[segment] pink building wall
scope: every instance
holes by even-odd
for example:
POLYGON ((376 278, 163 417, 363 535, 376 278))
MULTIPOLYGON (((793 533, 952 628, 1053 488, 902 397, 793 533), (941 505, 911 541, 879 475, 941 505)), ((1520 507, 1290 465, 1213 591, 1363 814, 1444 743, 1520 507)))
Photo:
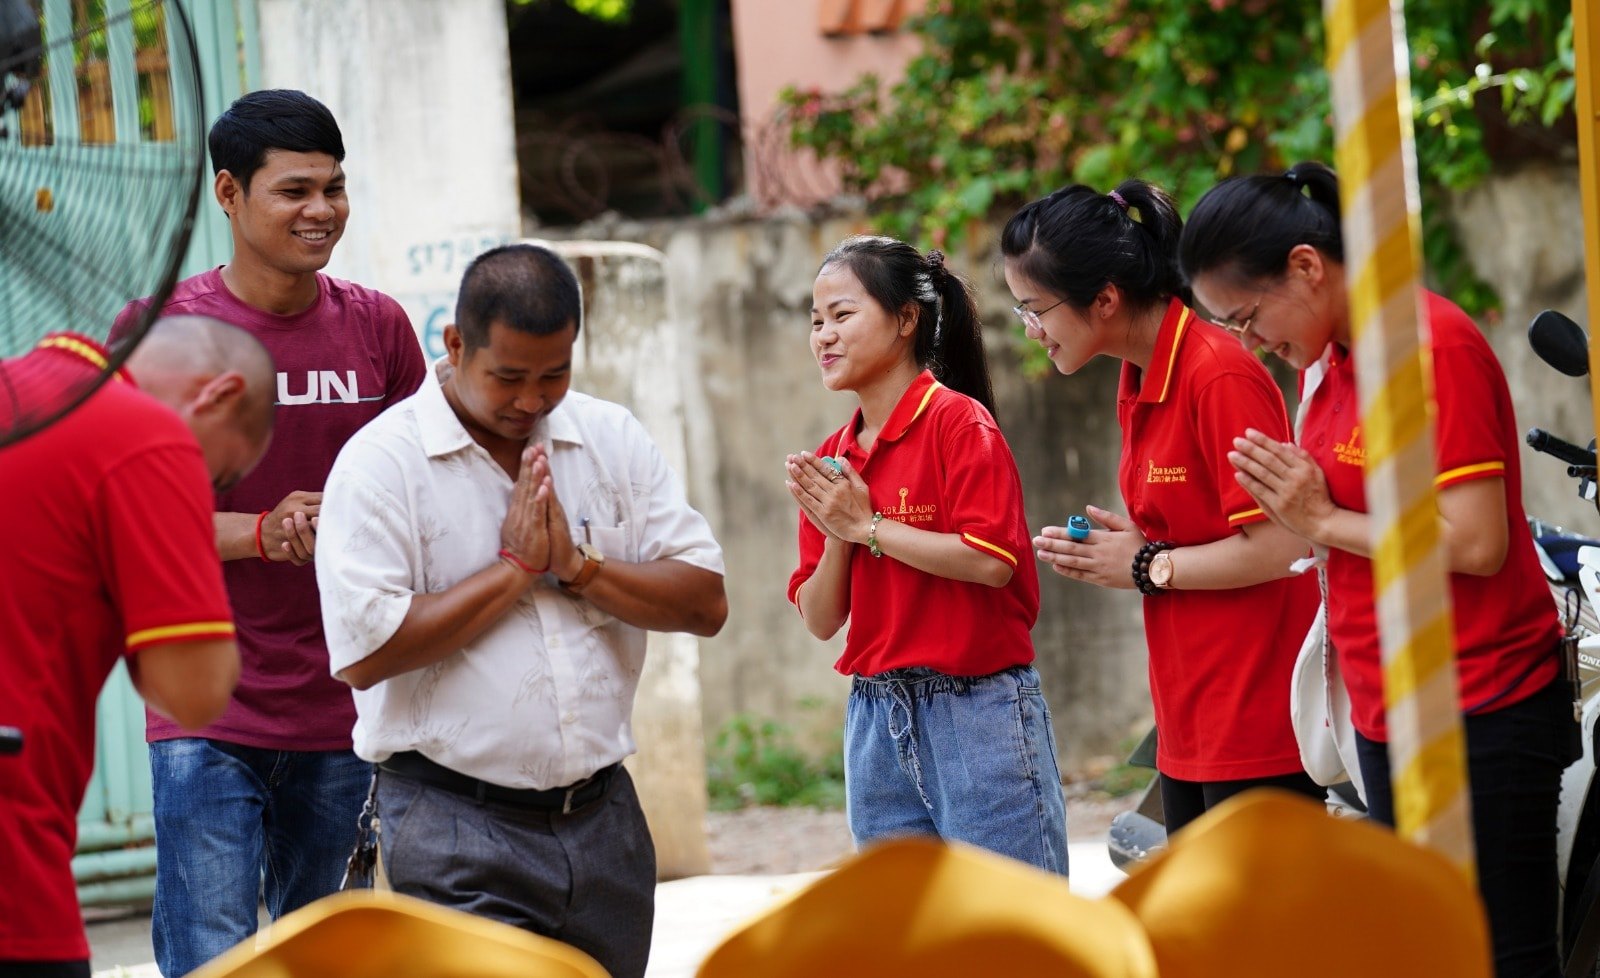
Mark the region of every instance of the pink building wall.
MULTIPOLYGON (((903 30, 826 37, 820 25, 826 11, 849 5, 847 0, 731 0, 738 90, 745 140, 745 162, 749 192, 766 208, 788 203, 806 205, 838 191, 838 180, 814 160, 788 150, 787 131, 775 117, 778 93, 785 87, 816 88, 828 93, 850 87, 861 75, 872 72, 889 85, 899 78, 907 62, 919 52, 920 42, 903 30)), ((875 9, 898 7, 903 14, 922 9, 924 0, 854 0, 859 15, 871 17, 875 9)))

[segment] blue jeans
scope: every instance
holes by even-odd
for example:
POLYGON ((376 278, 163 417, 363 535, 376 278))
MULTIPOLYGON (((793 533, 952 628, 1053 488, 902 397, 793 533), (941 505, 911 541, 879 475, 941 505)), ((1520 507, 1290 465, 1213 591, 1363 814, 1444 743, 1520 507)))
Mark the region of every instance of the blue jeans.
POLYGON ((982 677, 952 677, 924 668, 895 670, 871 677, 855 677, 847 705, 845 739, 847 813, 857 847, 892 837, 923 834, 971 844, 1065 876, 1068 862, 1065 810, 1051 718, 1034 667, 1020 666, 982 677))
POLYGON ((371 783, 372 767, 349 751, 279 751, 198 738, 183 738, 150 743, 155 809, 157 876, 152 921, 154 951, 161 973, 168 978, 183 976, 257 932, 257 907, 263 894, 272 920, 336 891, 357 837, 357 821, 371 783))

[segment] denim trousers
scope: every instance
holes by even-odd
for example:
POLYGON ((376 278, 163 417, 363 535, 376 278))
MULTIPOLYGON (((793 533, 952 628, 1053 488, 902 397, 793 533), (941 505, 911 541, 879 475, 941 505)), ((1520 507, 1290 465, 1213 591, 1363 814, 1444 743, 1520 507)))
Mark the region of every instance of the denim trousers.
MULTIPOLYGON (((1561 974, 1556 939, 1558 897, 1557 814, 1565 741, 1572 723, 1570 688, 1559 679, 1540 692, 1501 710, 1464 717, 1479 888, 1487 911, 1495 960, 1495 974, 1501 978, 1556 978, 1561 974)), ((1387 745, 1357 734, 1357 751, 1372 819, 1393 826, 1394 810, 1387 745)))
POLYGON ((508 924, 574 946, 597 960, 613 978, 642 978, 650 955, 657 870, 654 845, 631 779, 625 769, 618 769, 602 797, 567 813, 526 808, 468 797, 382 768, 378 775, 378 811, 381 824, 381 853, 390 884, 395 891, 508 924))
POLYGON ((855 676, 846 711, 845 744, 847 814, 857 847, 898 836, 929 835, 974 845, 1065 876, 1069 867, 1065 810, 1051 718, 1035 668, 1021 665, 982 677, 954 677, 923 668, 894 670, 871 677, 855 676))
POLYGON ((187 974, 255 933, 262 898, 273 920, 337 890, 357 837, 357 821, 371 783, 372 767, 350 751, 289 751, 248 747, 203 738, 181 738, 150 743, 155 809, 157 872, 151 931, 157 964, 166 978, 187 974))

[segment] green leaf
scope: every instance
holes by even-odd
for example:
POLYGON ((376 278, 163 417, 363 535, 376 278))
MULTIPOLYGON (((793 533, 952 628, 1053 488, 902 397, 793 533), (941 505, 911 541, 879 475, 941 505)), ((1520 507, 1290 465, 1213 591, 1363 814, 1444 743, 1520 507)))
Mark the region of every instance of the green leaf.
POLYGON ((987 215, 990 205, 994 198, 995 184, 990 177, 976 177, 960 190, 958 197, 959 208, 965 217, 982 217, 987 215))

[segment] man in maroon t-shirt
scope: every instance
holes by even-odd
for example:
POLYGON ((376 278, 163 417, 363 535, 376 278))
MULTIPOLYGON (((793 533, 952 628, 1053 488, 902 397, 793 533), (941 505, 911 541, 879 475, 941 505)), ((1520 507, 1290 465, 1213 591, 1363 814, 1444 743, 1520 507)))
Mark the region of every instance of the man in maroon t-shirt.
POLYGON ((325 106, 300 91, 255 91, 235 101, 209 132, 216 201, 229 217, 234 249, 230 263, 179 283, 164 310, 203 313, 236 324, 260 340, 276 359, 276 437, 256 472, 216 500, 215 529, 238 631, 243 674, 224 716, 194 737, 155 715, 148 723, 155 802, 158 871, 152 929, 157 963, 168 978, 184 975, 255 932, 259 895, 274 919, 337 889, 370 781, 370 767, 351 751, 355 714, 350 690, 330 675, 312 558, 322 487, 339 449, 356 430, 419 387, 426 367, 416 335, 396 301, 381 293, 322 274, 348 217, 341 131, 325 106))
MULTIPOLYGON (((22 753, 0 759, 0 977, 89 976, 89 956, 71 868, 78 812, 93 766, 96 697, 114 664, 123 658, 138 691, 153 708, 184 727, 199 728, 222 713, 239 672, 239 659, 212 530, 212 486, 231 486, 260 459, 271 433, 274 377, 270 358, 260 344, 233 327, 196 316, 159 321, 121 372, 61 420, 0 451, 0 493, 7 519, 7 541, 0 549, 0 723, 23 730, 22 753)), ((59 333, 46 337, 33 352, 4 364, 9 396, 0 399, 0 425, 13 404, 50 404, 64 390, 79 389, 106 366, 107 351, 88 337, 59 333)))

